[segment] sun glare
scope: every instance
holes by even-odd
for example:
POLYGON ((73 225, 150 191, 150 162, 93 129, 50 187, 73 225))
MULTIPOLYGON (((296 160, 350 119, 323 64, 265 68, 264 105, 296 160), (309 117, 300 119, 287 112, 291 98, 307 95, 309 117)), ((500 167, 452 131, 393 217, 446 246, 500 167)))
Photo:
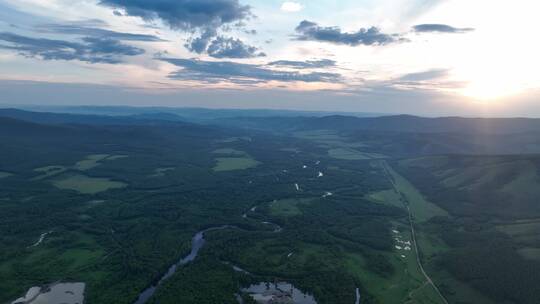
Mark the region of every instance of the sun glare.
POLYGON ((461 92, 466 96, 482 102, 491 102, 520 93, 523 90, 518 85, 514 85, 506 81, 489 77, 485 77, 487 78, 472 80, 461 92))
MULTIPOLYGON (((491 54, 482 56, 478 54, 466 60, 453 71, 454 76, 465 83, 463 87, 459 92, 466 96, 484 102, 491 102, 513 96, 521 93, 530 88, 530 80, 537 77, 526 60, 506 58, 497 52, 491 52, 491 54)), ((488 53, 487 49, 482 52, 488 53)))

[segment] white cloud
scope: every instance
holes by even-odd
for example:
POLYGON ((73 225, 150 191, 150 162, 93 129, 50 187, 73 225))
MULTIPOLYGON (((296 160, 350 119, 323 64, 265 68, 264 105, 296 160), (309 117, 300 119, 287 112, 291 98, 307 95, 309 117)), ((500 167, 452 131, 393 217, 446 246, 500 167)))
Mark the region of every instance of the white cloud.
POLYGON ((284 2, 281 7, 281 10, 285 12, 296 12, 300 11, 305 7, 301 4, 296 2, 291 2, 287 1, 289 2, 284 2))

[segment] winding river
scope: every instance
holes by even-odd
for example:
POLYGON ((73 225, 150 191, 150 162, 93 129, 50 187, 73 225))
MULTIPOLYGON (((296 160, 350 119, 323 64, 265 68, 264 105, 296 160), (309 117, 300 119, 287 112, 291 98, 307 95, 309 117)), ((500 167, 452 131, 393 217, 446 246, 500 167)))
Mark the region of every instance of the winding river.
POLYGON ((142 304, 147 303, 150 298, 154 295, 158 287, 165 281, 175 274, 179 266, 182 266, 194 261, 196 258, 199 252, 203 247, 205 243, 204 234, 209 231, 222 230, 226 229, 237 228, 237 227, 229 225, 223 225, 225 226, 214 227, 203 230, 196 233, 192 239, 192 245, 191 252, 177 263, 176 263, 169 267, 168 271, 161 277, 159 281, 146 289, 140 294, 137 300, 134 304, 142 304))
MULTIPOLYGON (((161 277, 157 283, 149 287, 139 294, 138 298, 133 304, 144 304, 148 302, 150 298, 154 295, 158 287, 165 281, 175 274, 179 266, 182 266, 194 261, 196 258, 199 252, 203 247, 205 243, 204 235, 206 232, 218 230, 231 229, 235 229, 239 227, 228 225, 224 225, 222 226, 209 228, 204 230, 200 231, 193 236, 192 241, 192 246, 191 251, 188 255, 183 258, 178 262, 169 267, 168 271, 161 277)), ((282 231, 282 227, 274 223, 268 222, 262 222, 263 224, 268 225, 274 226, 273 232, 277 233, 282 231)), ((247 211, 242 217, 247 218, 248 216, 247 211)), ((256 210, 256 207, 254 207, 249 210, 252 212, 256 210)))
POLYGON ((356 295, 356 299, 355 304, 360 304, 361 300, 361 296, 359 288, 356 288, 356 292, 355 290, 356 295))

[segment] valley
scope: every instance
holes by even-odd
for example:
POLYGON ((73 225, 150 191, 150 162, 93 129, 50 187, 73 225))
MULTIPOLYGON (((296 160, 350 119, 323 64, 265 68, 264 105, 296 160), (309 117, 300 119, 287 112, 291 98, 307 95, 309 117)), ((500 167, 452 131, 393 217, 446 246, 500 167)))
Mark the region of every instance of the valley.
POLYGON ((0 254, 0 290, 0 302, 12 303, 16 298, 23 298, 29 289, 58 283, 84 283, 84 303, 252 303, 273 300, 288 301, 301 294, 295 303, 498 303, 503 299, 533 304, 535 288, 527 285, 539 262, 537 227, 539 214, 535 201, 538 182, 537 169, 540 164, 534 155, 464 155, 446 154, 428 155, 422 147, 412 157, 410 147, 390 154, 383 147, 394 133, 377 139, 368 132, 353 133, 341 129, 293 133, 277 130, 271 133, 250 127, 219 127, 185 123, 123 126, 103 125, 89 127, 60 124, 40 126, 30 122, 5 120, 0 139, 7 144, 1 152, 0 172, 11 172, 3 177, 0 186, 0 228, 7 233, 0 236, 5 248, 0 254), (512 280, 521 285, 490 275, 495 271, 509 272, 505 264, 492 264, 502 257, 514 266, 512 280), (125 133, 138 132, 138 141, 128 140, 125 133), (472 279, 479 275, 490 277, 486 282, 472 279), (514 286, 493 290, 485 286, 514 286), (36 138, 34 127, 45 133, 36 138), (484 205, 499 206, 500 212, 484 205))

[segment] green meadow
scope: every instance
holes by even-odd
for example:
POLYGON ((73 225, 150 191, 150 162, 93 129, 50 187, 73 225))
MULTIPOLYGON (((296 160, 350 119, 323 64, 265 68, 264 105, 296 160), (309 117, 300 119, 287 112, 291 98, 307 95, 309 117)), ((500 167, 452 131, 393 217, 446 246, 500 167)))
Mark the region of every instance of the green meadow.
POLYGON ((4 172, 0 171, 0 179, 9 177, 13 175, 12 173, 4 172))
POLYGON ((261 163, 250 157, 220 157, 216 159, 216 164, 213 168, 214 171, 219 172, 227 171, 242 170, 258 167, 257 166, 261 163))
POLYGON ((366 160, 386 158, 384 155, 375 153, 362 152, 351 148, 336 148, 328 150, 328 155, 333 158, 337 159, 346 160, 366 160))
POLYGON ((174 171, 177 168, 175 167, 162 167, 164 168, 159 168, 155 169, 153 174, 150 175, 150 177, 162 177, 166 176, 167 173, 170 172, 174 171))
POLYGON ((125 183, 117 181, 110 180, 109 178, 102 178, 90 177, 85 175, 79 174, 75 174, 73 175, 66 175, 59 178, 53 181, 53 185, 60 189, 67 190, 73 190, 83 194, 95 194, 109 190, 114 189, 118 189, 123 188, 127 186, 125 183))
POLYGON ((286 199, 278 200, 274 201, 269 204, 270 208, 270 212, 273 216, 282 217, 288 217, 292 216, 301 215, 303 211, 298 207, 302 205, 307 206, 312 199, 308 198, 302 199, 290 199, 286 199))

